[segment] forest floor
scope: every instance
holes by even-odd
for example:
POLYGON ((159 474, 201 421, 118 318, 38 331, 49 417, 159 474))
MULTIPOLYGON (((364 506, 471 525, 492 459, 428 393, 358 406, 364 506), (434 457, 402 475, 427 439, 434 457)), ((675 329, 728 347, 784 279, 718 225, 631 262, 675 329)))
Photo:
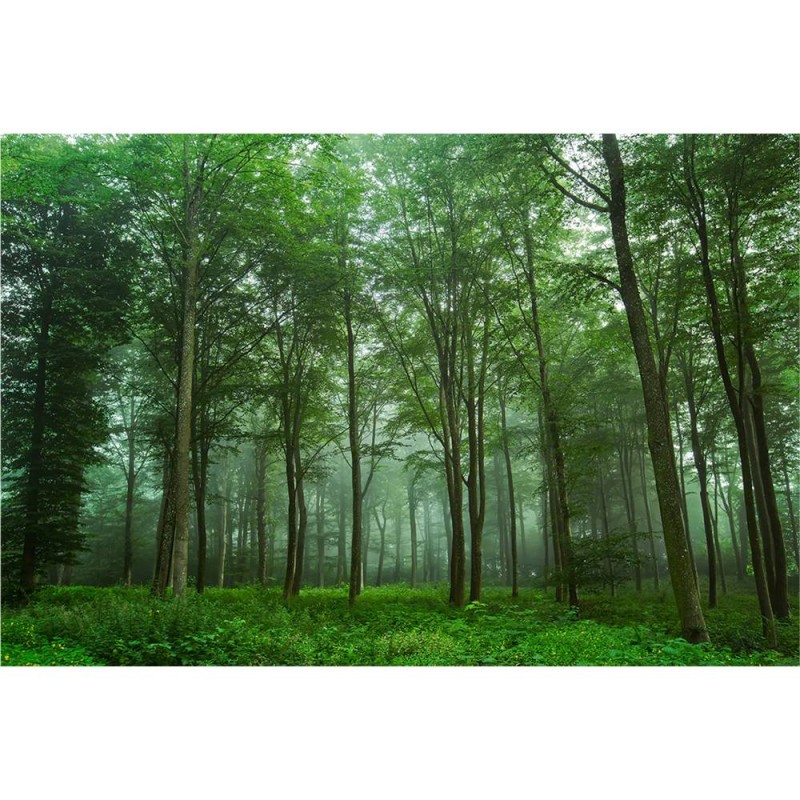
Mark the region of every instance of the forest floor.
POLYGON ((472 603, 460 611, 447 606, 447 586, 430 586, 413 590, 403 584, 365 589, 352 612, 347 607, 347 588, 306 589, 286 607, 278 589, 242 588, 189 593, 181 601, 152 599, 145 588, 44 587, 26 608, 3 607, 0 661, 4 665, 500 665, 566 666, 571 665, 798 665, 797 597, 793 598, 793 619, 779 624, 779 649, 765 650, 755 596, 744 591, 721 595, 718 608, 705 612, 713 643, 693 646, 678 637, 676 612, 671 593, 623 591, 617 596, 584 594, 579 615, 570 611, 539 589, 523 589, 515 602, 507 588, 485 587, 483 603, 472 603))

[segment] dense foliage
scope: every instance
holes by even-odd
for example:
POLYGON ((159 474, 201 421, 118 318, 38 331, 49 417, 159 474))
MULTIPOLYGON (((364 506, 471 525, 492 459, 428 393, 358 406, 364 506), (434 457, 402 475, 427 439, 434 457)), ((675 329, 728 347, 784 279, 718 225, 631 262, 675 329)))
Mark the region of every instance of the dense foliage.
POLYGON ((798 576, 797 135, 401 135, 208 135, 6 136, 2 142, 3 328, 2 600, 31 606, 5 614, 9 662, 74 659, 76 663, 704 663, 777 663, 797 656, 786 637, 798 576), (343 614, 335 589, 347 585, 351 618, 343 614), (70 589, 70 583, 130 589, 70 589), (372 591, 388 583, 408 586, 392 592, 372 591))
POLYGON ((659 666, 791 665, 798 662, 798 630, 792 623, 781 627, 778 650, 764 649, 760 628, 748 611, 752 598, 738 593, 730 595, 708 618, 714 644, 691 646, 676 631, 674 604, 664 595, 625 593, 614 601, 597 595, 586 601, 579 617, 538 590, 523 590, 516 602, 498 587, 486 591, 483 600, 469 604, 460 612, 447 606, 447 588, 440 585, 413 591, 406 585, 365 589, 354 612, 347 609, 346 589, 311 589, 286 608, 278 590, 265 591, 258 589, 212 590, 171 605, 156 601, 143 590, 105 590, 92 587, 54 587, 42 591, 28 609, 5 612, 1 660, 5 666, 24 665, 322 665, 509 666, 636 665, 659 666))

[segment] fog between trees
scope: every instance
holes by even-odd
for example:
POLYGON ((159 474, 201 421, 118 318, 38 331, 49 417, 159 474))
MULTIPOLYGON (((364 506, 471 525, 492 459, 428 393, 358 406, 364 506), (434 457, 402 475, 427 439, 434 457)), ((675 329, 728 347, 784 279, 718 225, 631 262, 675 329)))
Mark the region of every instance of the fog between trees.
POLYGON ((682 636, 693 643, 709 639, 703 612, 734 587, 751 591, 766 643, 775 645, 775 620, 787 617, 798 568, 797 490, 797 136, 783 135, 546 135, 269 135, 5 136, 2 141, 3 287, 3 597, 29 597, 41 583, 148 584, 159 597, 255 583, 279 587, 287 601, 308 587, 346 585, 352 606, 364 585, 444 583, 456 608, 481 601, 483 584, 542 588, 578 611, 585 593, 655 590, 674 592, 682 636))

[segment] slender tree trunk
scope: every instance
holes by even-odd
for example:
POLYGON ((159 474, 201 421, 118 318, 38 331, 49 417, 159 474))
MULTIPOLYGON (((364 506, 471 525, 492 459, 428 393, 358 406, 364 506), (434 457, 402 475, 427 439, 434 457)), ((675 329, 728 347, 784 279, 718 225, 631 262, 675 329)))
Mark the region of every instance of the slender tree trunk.
POLYGON ((648 495, 648 488, 646 479, 645 464, 645 452, 643 448, 639 450, 639 469, 641 488, 648 532, 651 557, 654 573, 654 587, 657 592, 660 591, 660 574, 653 527, 648 495))
POLYGON ((285 468, 288 493, 287 540, 287 558, 284 582, 283 597, 285 601, 291 598, 297 559, 297 497, 294 450, 291 440, 286 443, 285 458, 285 468))
POLYGON ((296 596, 300 591, 302 585, 305 562, 304 557, 308 515, 304 492, 304 476, 300 459, 299 443, 297 442, 295 450, 297 503, 298 509, 297 550, 295 565, 295 571, 292 583, 292 595, 296 596))
POLYGON ((411 549, 411 567, 410 584, 412 589, 417 587, 417 546, 416 499, 413 481, 407 484, 407 494, 409 510, 411 549))
POLYGON ((368 508, 364 515, 363 536, 364 538, 362 552, 363 558, 363 562, 361 574, 361 591, 367 583, 368 575, 369 551, 371 535, 371 523, 368 508))
POLYGON ((165 454, 164 475, 164 494, 157 538, 157 550, 156 565, 152 589, 152 593, 161 598, 165 595, 171 574, 174 545, 175 519, 175 483, 173 475, 175 467, 175 453, 174 448, 169 448, 165 454))
POLYGON ((678 440, 678 449, 679 457, 677 466, 680 484, 680 494, 681 510, 686 533, 688 551, 690 556, 693 573, 695 582, 699 588, 699 583, 691 533, 691 529, 688 512, 687 497, 685 483, 683 437, 680 422, 678 401, 676 400, 674 404, 676 439, 678 440))
POLYGON ((713 526, 708 494, 707 469, 705 454, 701 446, 698 424, 698 412, 695 399, 691 355, 687 358, 681 353, 679 357, 683 373, 690 421, 690 432, 692 451, 699 487, 706 543, 709 590, 708 598, 709 608, 717 608, 717 593, 716 586, 717 570, 714 543, 713 526))
POLYGON ((402 542, 401 538, 402 530, 402 515, 401 508, 398 506, 395 518, 395 562, 393 580, 394 583, 400 583, 402 562, 401 549, 402 542))
POLYGON ((448 574, 450 571, 450 560, 452 549, 452 524, 451 517, 449 513, 449 509, 448 490, 446 484, 443 488, 441 500, 443 520, 443 524, 446 541, 446 550, 445 554, 447 562, 448 574))
MULTIPOLYGON (((726 576, 723 562, 718 529, 719 517, 719 507, 718 488, 715 480, 714 485, 714 500, 712 517, 714 545, 716 556, 717 569, 719 574, 722 593, 727 595, 727 587, 726 576)), ((715 455, 712 450, 711 457, 711 461, 713 465, 715 455)))
POLYGON ((423 521, 425 545, 425 556, 424 560, 425 568, 422 582, 427 583, 434 581, 434 556, 431 525, 431 520, 430 503, 427 491, 423 496, 423 521))
POLYGON ((784 454, 781 465, 784 482, 784 488, 788 514, 792 533, 792 541, 796 568, 800 568, 800 545, 799 541, 797 519, 795 515, 793 500, 793 494, 786 459, 784 454))
POLYGON ((707 298, 711 312, 711 325, 717 359, 726 395, 736 428, 740 459, 749 544, 765 638, 769 646, 775 647, 777 642, 774 618, 761 551, 753 504, 751 467, 748 453, 742 408, 731 378, 722 333, 718 299, 710 264, 704 195, 697 182, 694 167, 694 156, 693 147, 687 147, 684 152, 684 171, 693 217, 693 221, 700 245, 702 274, 707 298))
POLYGON ((324 483, 318 483, 316 489, 316 518, 317 540, 318 559, 317 584, 319 588, 323 588, 325 584, 325 488, 324 483))
MULTIPOLYGON (((358 422, 357 392, 355 366, 355 340, 352 321, 351 291, 349 285, 344 292, 344 311, 347 333, 348 397, 348 424, 351 461, 352 528, 351 543, 351 555, 349 597, 349 606, 353 606, 360 591, 361 583, 362 553, 361 555, 363 494, 361 476, 361 461, 358 422)), ((340 269, 344 270, 346 264, 344 248, 340 248, 340 269)))
POLYGON ((749 455, 752 474, 753 493, 763 549, 764 569, 771 602, 776 597, 776 578, 773 540, 770 529, 771 522, 768 513, 765 494, 762 482, 752 427, 752 420, 746 401, 743 401, 743 418, 745 430, 746 443, 749 455))
POLYGON ((521 549, 520 568, 526 576, 529 563, 529 558, 528 549, 525 532, 524 515, 524 511, 522 494, 517 494, 518 517, 520 528, 520 543, 521 549))
POLYGON ((719 474, 719 470, 712 460, 712 468, 714 473, 715 485, 718 489, 720 498, 728 520, 730 537, 735 560, 737 575, 737 581, 742 582, 745 576, 745 571, 744 562, 745 558, 744 551, 744 544, 738 542, 732 504, 732 495, 731 491, 732 477, 727 475, 728 483, 727 493, 722 490, 719 474))
POLYGON ((549 508, 549 487, 545 480, 542 489, 541 522, 543 542, 543 585, 546 592, 548 585, 550 567, 549 562, 549 546, 550 534, 548 529, 550 517, 549 508))
POLYGON ((498 534, 499 577, 503 584, 509 584, 511 575, 508 542, 507 519, 507 511, 503 480, 502 469, 499 451, 495 451, 493 457, 496 494, 496 510, 498 534))
POLYGON ((256 444, 255 459, 256 501, 256 519, 258 554, 258 565, 257 580, 260 585, 266 586, 267 546, 266 523, 266 471, 267 461, 266 444, 260 442, 256 444))
POLYGON ((339 586, 344 582, 347 574, 346 559, 346 513, 344 493, 340 489, 339 493, 337 554, 337 562, 336 585, 339 586))
POLYGON ((382 585, 385 550, 385 532, 386 526, 385 507, 384 505, 383 514, 383 523, 380 519, 376 508, 373 508, 373 513, 380 532, 380 540, 379 557, 376 578, 376 586, 379 587, 382 585))
POLYGON ((630 445, 626 441, 621 408, 619 414, 620 428, 619 433, 618 458, 620 474, 620 483, 621 493, 623 497, 629 536, 631 540, 630 544, 632 553, 635 591, 642 592, 642 582, 640 558, 638 545, 637 530, 630 465, 630 445))
POLYGON ((607 565, 610 582, 610 593, 613 598, 616 594, 616 582, 614 566, 610 548, 611 547, 607 505, 606 500, 604 478, 601 470, 599 476, 599 490, 601 502, 601 509, 602 513, 601 517, 603 537, 606 544, 607 556, 607 565))
POLYGON ((609 212, 620 280, 622 300, 625 306, 632 340, 642 384, 648 431, 648 442, 652 459, 671 580, 681 622, 682 634, 690 643, 708 641, 708 635, 693 571, 680 508, 680 491, 673 450, 667 401, 661 390, 661 385, 653 354, 629 244, 626 220, 624 173, 616 136, 612 134, 603 134, 603 155, 608 169, 610 185, 609 212))
POLYGON ((231 489, 230 480, 228 473, 228 464, 226 459, 224 464, 220 482, 222 493, 219 510, 218 557, 218 573, 217 586, 222 589, 225 585, 225 580, 227 549, 229 534, 228 528, 229 518, 229 497, 231 489))
POLYGON ((546 443, 552 457, 550 461, 553 480, 553 509, 557 515, 558 556, 560 571, 567 585, 570 606, 576 609, 579 605, 576 578, 574 573, 571 536, 569 503, 567 493, 565 462, 562 444, 560 423, 549 385, 548 361, 541 332, 538 311, 538 298, 534 265, 534 253, 529 225, 526 222, 524 239, 526 258, 526 275, 528 283, 531 320, 537 351, 542 404, 546 427, 546 443))
POLYGON ((135 399, 131 393, 129 409, 129 418, 127 435, 128 445, 126 476, 127 487, 126 498, 124 548, 123 581, 125 586, 130 587, 132 582, 133 544, 133 509, 136 478, 135 463, 135 438, 134 427, 135 399))
POLYGON ((512 592, 512 598, 516 599, 518 595, 518 563, 516 533, 516 506, 510 450, 506 416, 506 399, 498 376, 498 390, 500 398, 501 422, 501 430, 508 488, 508 501, 510 517, 511 570, 512 592))

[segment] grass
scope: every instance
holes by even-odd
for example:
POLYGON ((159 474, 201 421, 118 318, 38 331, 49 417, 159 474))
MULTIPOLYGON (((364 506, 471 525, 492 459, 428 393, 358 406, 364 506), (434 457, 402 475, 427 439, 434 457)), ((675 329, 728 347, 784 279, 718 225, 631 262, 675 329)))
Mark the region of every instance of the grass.
POLYGON ((190 593, 180 600, 156 601, 144 588, 44 587, 26 608, 3 608, 0 661, 4 666, 27 665, 77 666, 106 665, 622 665, 798 665, 797 601, 793 619, 780 624, 778 650, 764 649, 755 598, 748 593, 722 595, 718 609, 706 611, 712 644, 690 645, 678 636, 674 603, 669 594, 623 592, 616 598, 586 594, 578 616, 539 590, 525 589, 513 603, 507 589, 487 587, 482 601, 458 610, 448 607, 446 586, 415 589, 399 585, 365 589, 352 613, 347 607, 347 588, 306 589, 286 607, 277 589, 243 588, 190 593))

